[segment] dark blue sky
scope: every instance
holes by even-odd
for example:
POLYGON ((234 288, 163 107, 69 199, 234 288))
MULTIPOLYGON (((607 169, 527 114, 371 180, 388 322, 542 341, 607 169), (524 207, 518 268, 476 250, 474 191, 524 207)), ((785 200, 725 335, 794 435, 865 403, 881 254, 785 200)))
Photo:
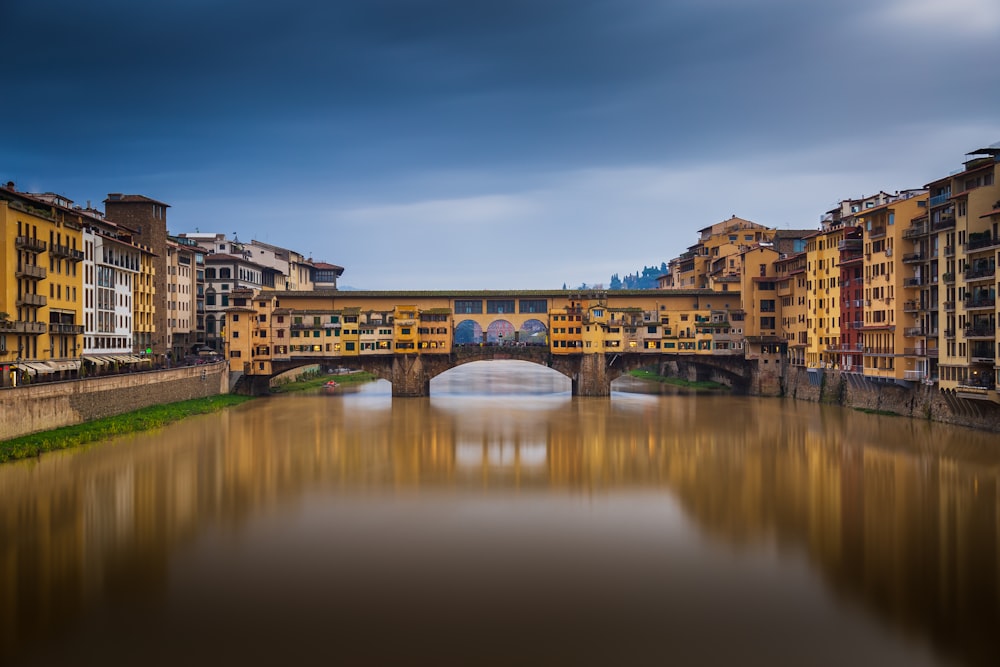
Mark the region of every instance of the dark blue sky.
POLYGON ((1000 140, 1000 76, 995 68, 1000 6, 995 0, 760 0, 504 0, 374 0, 342 1, 160 0, 5 0, 6 85, 0 120, 8 131, 0 147, 0 177, 27 191, 56 191, 81 203, 102 201, 109 191, 143 194, 170 203, 169 231, 237 232, 345 266, 344 284, 367 288, 547 288, 597 282, 671 258, 695 241, 695 230, 735 214, 777 228, 811 228, 838 199, 917 186, 959 167, 965 151, 1000 140))

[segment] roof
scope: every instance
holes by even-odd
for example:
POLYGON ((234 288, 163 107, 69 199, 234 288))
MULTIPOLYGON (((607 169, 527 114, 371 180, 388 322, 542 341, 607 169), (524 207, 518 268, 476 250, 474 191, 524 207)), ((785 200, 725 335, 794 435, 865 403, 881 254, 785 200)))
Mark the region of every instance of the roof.
POLYGON ((313 261, 312 264, 316 269, 321 270, 336 271, 341 274, 344 270, 344 267, 343 267, 325 262, 319 262, 313 261))
POLYGON ((157 204, 162 206, 169 207, 170 205, 160 201, 141 195, 133 195, 117 193, 109 193, 107 198, 103 201, 106 205, 108 202, 147 203, 157 204))

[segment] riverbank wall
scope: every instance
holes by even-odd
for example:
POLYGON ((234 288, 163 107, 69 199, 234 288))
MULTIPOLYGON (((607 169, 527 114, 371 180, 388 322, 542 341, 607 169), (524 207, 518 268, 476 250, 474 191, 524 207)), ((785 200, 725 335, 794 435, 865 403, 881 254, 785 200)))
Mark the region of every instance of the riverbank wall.
POLYGON ((226 362, 59 382, 44 383, 0 390, 0 441, 34 433, 117 415, 151 406, 228 393, 228 371, 226 362))
POLYGON ((929 420, 1000 433, 1000 406, 990 401, 980 401, 955 397, 932 386, 915 383, 908 388, 891 383, 875 382, 855 373, 844 373, 834 369, 811 369, 787 366, 783 378, 784 396, 802 400, 834 404, 853 409, 891 413, 912 418, 929 420))

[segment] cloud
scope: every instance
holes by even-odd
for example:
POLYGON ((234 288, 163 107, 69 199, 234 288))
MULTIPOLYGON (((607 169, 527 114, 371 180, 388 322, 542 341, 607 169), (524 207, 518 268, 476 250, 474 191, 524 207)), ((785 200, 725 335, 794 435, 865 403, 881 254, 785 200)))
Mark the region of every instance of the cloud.
POLYGON ((872 14, 886 27, 894 27, 900 29, 916 29, 935 33, 941 38, 945 32, 970 37, 996 36, 1000 28, 1000 4, 993 0, 949 0, 945 3, 938 0, 893 0, 882 7, 877 7, 872 14))

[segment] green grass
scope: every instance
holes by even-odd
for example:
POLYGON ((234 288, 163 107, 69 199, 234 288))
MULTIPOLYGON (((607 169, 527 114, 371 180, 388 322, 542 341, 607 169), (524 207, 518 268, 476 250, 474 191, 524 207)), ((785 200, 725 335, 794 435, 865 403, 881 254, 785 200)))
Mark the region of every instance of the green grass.
POLYGON ((362 371, 361 372, 339 375, 335 375, 308 373, 303 375, 299 379, 285 383, 271 389, 271 393, 285 393, 317 388, 322 386, 331 379, 336 380, 338 384, 355 384, 372 381, 378 378, 370 373, 362 371))
POLYGON ((711 381, 702 381, 692 382, 682 378, 661 376, 649 370, 643 369, 629 371, 629 375, 638 379, 655 382, 666 385, 689 389, 696 391, 716 391, 720 390, 729 391, 731 388, 723 384, 711 381))
POLYGON ((0 442, 0 463, 37 456, 42 453, 75 447, 129 433, 152 430, 190 416, 215 412, 251 400, 252 397, 229 394, 154 406, 123 414, 0 442))

